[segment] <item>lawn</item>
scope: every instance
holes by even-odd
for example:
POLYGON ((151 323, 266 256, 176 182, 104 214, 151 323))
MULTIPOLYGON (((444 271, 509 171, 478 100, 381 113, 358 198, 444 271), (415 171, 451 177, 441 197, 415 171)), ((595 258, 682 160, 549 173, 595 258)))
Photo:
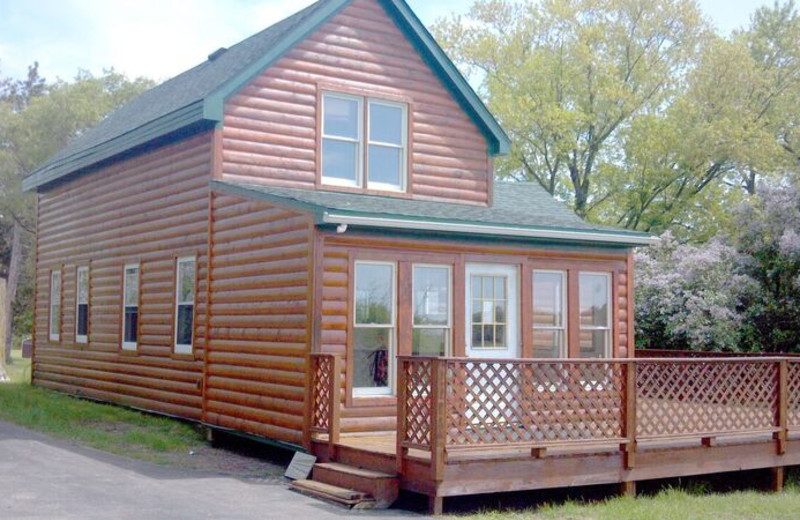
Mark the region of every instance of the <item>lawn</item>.
POLYGON ((783 493, 775 494, 743 491, 720 494, 713 494, 675 489, 667 489, 654 496, 631 498, 624 497, 609 499, 601 502, 584 504, 573 502, 562 504, 542 506, 535 510, 485 512, 456 517, 463 520, 639 520, 647 519, 664 520, 795 520, 800 514, 800 491, 796 485, 790 483, 783 493))
POLYGON ((19 352, 15 351, 14 361, 8 368, 11 383, 0 385, 0 419, 41 432, 72 441, 101 450, 159 463, 171 462, 178 455, 184 455, 206 444, 202 433, 197 427, 191 424, 113 406, 70 397, 62 394, 30 385, 30 361, 19 358, 19 352))

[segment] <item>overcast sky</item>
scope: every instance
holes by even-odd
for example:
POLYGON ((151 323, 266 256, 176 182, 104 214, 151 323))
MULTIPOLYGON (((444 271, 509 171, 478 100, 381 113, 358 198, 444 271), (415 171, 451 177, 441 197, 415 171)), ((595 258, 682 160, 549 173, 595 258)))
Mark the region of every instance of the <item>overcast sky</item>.
MULTIPOLYGON (((0 0, 0 76, 23 77, 29 64, 37 60, 40 64, 40 73, 47 78, 71 79, 80 68, 99 74, 103 68, 111 67, 130 76, 144 76, 159 80, 167 79, 205 60, 208 54, 220 47, 233 44, 310 4, 311 0, 0 0)), ((725 33, 747 24, 751 13, 760 5, 771 4, 773 0, 700 0, 700 5, 719 30, 725 33)), ((408 0, 411 6, 426 25, 430 25, 438 18, 452 12, 465 12, 471 0, 408 0)))

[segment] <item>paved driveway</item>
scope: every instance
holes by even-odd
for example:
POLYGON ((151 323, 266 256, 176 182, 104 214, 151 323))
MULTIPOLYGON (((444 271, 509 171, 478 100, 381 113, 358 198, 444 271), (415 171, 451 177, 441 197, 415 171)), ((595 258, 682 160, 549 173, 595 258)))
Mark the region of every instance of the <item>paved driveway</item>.
POLYGON ((350 511, 291 492, 282 479, 242 480, 189 470, 163 467, 76 446, 0 421, 0 519, 78 519, 82 520, 153 519, 267 519, 320 520, 354 518, 367 519, 409 518, 418 516, 400 511, 350 511))

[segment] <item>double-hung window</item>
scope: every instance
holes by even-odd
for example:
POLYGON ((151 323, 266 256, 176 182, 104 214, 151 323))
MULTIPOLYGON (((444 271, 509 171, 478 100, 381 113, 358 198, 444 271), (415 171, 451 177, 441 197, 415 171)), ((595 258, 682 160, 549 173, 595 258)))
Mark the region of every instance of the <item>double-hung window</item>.
POLYGON ((87 266, 77 267, 76 278, 76 343, 88 343, 88 326, 89 304, 89 270, 87 266))
POLYGON ((176 297, 175 320, 175 339, 174 352, 180 354, 188 354, 192 352, 193 338, 193 329, 196 287, 196 262, 194 257, 178 258, 176 266, 176 297))
POLYGON ((123 309, 122 313, 123 325, 123 329, 122 346, 123 350, 136 350, 138 343, 139 303, 140 275, 140 268, 138 264, 129 264, 124 267, 123 286, 123 309))
POLYGON ((338 93, 323 93, 322 101, 321 180, 322 184, 390 191, 404 191, 406 186, 407 154, 407 108, 405 104, 338 93))
POLYGON ((61 313, 61 270, 55 270, 51 272, 50 297, 50 302, 49 309, 50 313, 49 320, 49 339, 52 341, 60 341, 61 313))
POLYGON ((533 357, 549 358, 566 357, 567 345, 566 323, 567 309, 566 272, 562 271, 533 270, 533 357))
POLYGON ((396 285, 395 264, 384 262, 356 262, 354 291, 355 305, 353 332, 353 395, 391 395, 393 388, 396 310, 396 285))
POLYGON ((608 273, 601 273, 581 272, 579 277, 580 341, 580 358, 601 358, 610 356, 611 316, 611 296, 610 292, 611 278, 608 273))
POLYGON ((450 350, 451 326, 451 270, 449 266, 427 265, 414 265, 413 270, 413 303, 412 355, 431 356, 447 356, 450 350))

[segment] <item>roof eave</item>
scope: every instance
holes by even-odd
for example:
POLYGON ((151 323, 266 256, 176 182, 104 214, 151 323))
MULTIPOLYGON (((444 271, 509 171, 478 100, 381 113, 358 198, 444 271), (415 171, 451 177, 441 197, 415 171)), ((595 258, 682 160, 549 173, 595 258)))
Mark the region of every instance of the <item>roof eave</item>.
POLYGON ((644 234, 618 233, 593 230, 542 228, 508 225, 471 223, 390 217, 381 217, 348 213, 332 210, 322 212, 320 223, 336 225, 347 225, 378 228, 465 234, 471 235, 502 236, 529 239, 579 243, 595 243, 627 247, 648 246, 657 243, 660 238, 644 234))

